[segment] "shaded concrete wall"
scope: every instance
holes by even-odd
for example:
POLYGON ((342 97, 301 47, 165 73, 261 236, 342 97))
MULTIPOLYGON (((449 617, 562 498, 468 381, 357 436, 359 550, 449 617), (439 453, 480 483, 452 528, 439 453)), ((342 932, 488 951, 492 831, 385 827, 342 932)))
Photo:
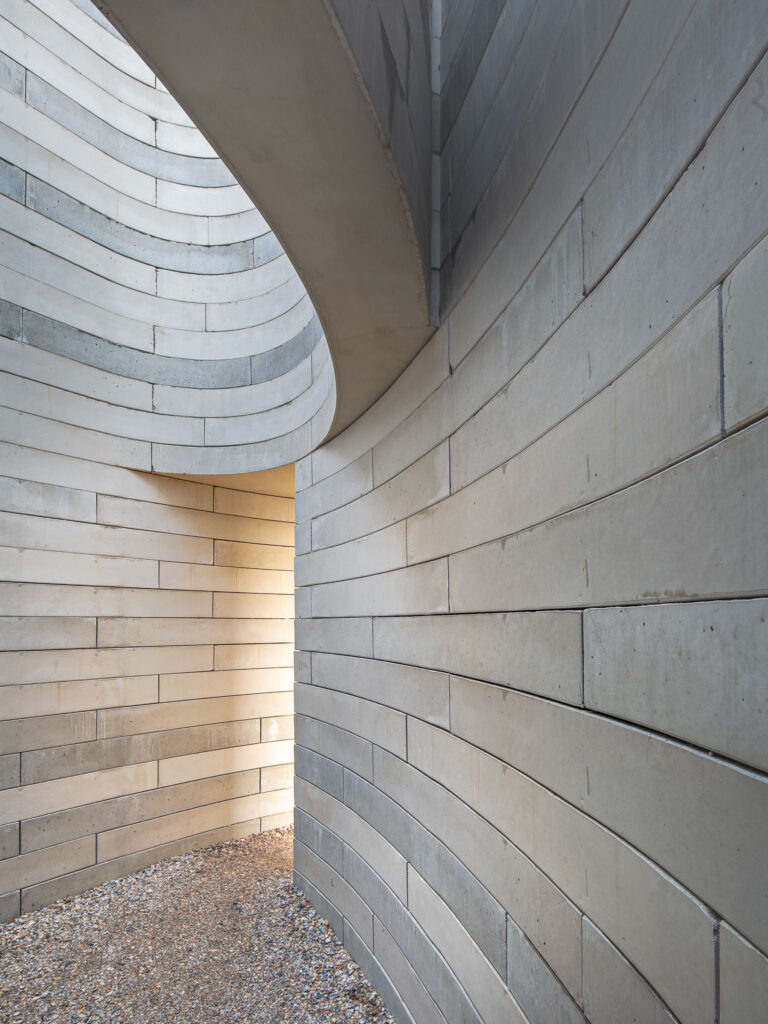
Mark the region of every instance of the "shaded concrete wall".
POLYGON ((4 919, 182 850, 289 822, 292 808, 293 468, 192 480, 153 475, 143 470, 228 473, 272 465, 308 449, 333 412, 333 381, 322 331, 305 292, 272 233, 186 116, 127 45, 96 15, 66 0, 34 4, 17 0, 0 11, 0 499, 0 911, 4 919))
POLYGON ((476 3, 442 5, 442 323, 439 330, 389 392, 349 429, 297 465, 296 876, 403 1022, 752 1022, 762 1019, 768 995, 768 907, 766 903, 768 588, 768 344, 765 337, 768 222, 767 8, 757 3, 476 3))

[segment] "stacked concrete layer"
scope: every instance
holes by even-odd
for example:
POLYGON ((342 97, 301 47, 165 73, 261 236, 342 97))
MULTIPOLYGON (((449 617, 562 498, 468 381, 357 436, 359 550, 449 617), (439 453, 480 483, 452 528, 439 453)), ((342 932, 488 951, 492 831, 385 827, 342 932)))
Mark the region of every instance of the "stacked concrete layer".
POLYGON ((0 597, 0 918, 9 918, 184 851, 292 821, 293 699, 293 467, 256 474, 227 487, 110 467, 101 463, 3 442, 0 491, 0 597))
POLYGON ((450 209, 470 211, 447 276, 446 318, 438 332, 387 394, 347 431, 297 464, 296 877, 403 1022, 661 1022, 745 1024, 763 1019, 768 998, 768 913, 765 851, 768 847, 768 547, 768 347, 766 343, 768 252, 767 7, 758 3, 577 3, 565 18, 561 6, 456 2, 444 5, 442 109, 450 209))
POLYGON ((323 332, 305 289, 272 232, 223 163, 137 55, 105 25, 68 0, 15 0, 3 6, 0 27, 0 385, 10 424, 4 434, 24 433, 44 418, 62 451, 125 467, 166 472, 236 473, 282 465, 309 451, 326 433, 335 409, 335 380, 323 332))

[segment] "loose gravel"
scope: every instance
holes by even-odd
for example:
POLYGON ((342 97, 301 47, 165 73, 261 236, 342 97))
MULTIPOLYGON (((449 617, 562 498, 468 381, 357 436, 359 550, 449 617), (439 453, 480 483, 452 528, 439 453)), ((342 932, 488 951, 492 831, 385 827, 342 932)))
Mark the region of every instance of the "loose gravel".
POLYGON ((292 829, 280 829, 185 854, 0 925, 0 1021, 4 1024, 69 1024, 73 1022, 136 1024, 326 1024, 395 1024, 380 1000, 327 924, 291 884, 292 829))

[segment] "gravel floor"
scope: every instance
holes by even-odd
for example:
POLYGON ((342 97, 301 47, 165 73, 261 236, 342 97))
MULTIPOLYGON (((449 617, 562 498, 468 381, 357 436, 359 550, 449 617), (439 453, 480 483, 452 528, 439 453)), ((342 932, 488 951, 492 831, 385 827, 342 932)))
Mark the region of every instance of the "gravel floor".
POLYGON ((135 1024, 206 1024, 225 1021, 246 1024, 395 1024, 327 924, 291 884, 292 829, 281 829, 169 859, 125 878, 0 925, 0 1021, 41 1024, 77 1022, 135 1024))

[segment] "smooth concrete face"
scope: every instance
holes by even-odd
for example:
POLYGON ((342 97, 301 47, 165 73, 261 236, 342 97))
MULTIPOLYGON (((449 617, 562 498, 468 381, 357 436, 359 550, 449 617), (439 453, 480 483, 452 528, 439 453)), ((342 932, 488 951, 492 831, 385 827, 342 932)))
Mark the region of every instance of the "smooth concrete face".
MULTIPOLYGON (((392 156, 394 143, 384 135, 338 20, 324 0, 234 0, 211 31, 209 4, 172 0, 160 3, 111 0, 99 4, 171 91, 260 208, 290 256, 315 305, 328 338, 337 379, 338 405, 332 428, 334 434, 356 419, 395 379, 430 335, 422 256, 401 177, 404 172, 392 156)), ((424 51, 419 56, 422 69, 428 59, 424 51)), ((342 21, 355 19, 341 10, 342 21)))

